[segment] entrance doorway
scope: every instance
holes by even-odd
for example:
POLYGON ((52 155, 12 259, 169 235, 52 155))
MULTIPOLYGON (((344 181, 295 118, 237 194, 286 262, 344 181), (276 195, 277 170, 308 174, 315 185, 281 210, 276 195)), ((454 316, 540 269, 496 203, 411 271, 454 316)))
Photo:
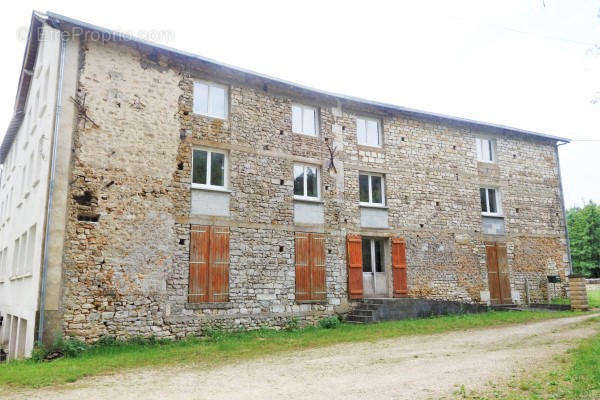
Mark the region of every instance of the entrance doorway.
POLYGON ((507 251, 506 246, 493 243, 488 243, 486 246, 486 252, 488 275, 488 279, 490 295, 490 300, 491 304, 511 304, 512 302, 509 274, 507 262, 507 251))
POLYGON ((385 270, 384 249, 384 239, 378 238, 362 238, 362 250, 363 286, 363 297, 387 297, 388 291, 387 274, 385 270))

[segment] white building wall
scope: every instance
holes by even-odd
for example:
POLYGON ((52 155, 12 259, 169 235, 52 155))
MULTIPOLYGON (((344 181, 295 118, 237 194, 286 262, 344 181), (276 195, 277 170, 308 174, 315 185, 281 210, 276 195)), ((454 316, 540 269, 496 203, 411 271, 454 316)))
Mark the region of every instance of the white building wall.
POLYGON ((30 355, 35 341, 36 313, 38 304, 42 259, 46 204, 49 176, 49 167, 58 75, 60 38, 59 31, 45 25, 43 38, 40 43, 32 80, 26 104, 25 117, 2 168, 0 184, 0 313, 4 318, 3 331, 0 335, 0 346, 9 352, 9 358, 16 358, 30 355))

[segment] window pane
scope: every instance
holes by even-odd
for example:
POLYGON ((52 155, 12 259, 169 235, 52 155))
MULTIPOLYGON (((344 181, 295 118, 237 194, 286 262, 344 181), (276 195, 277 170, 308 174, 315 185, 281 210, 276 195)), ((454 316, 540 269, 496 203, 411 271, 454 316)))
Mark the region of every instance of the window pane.
POLYGON ((376 240, 374 241, 375 251, 375 271, 378 272, 382 272, 384 271, 383 260, 383 244, 381 240, 376 240))
POLYGON ((357 140, 359 144, 366 144, 367 142, 367 134, 366 121, 363 119, 357 119, 357 140))
POLYGON ((292 131, 296 133, 301 133, 302 131, 302 111, 300 107, 296 105, 292 105, 292 131))
POLYGON ((315 135, 315 110, 311 108, 307 107, 303 109, 303 133, 309 134, 311 135, 315 135))
POLYGON ((372 272, 371 254, 371 250, 370 239, 362 239, 362 250, 363 268, 363 272, 372 272))
POLYGON ((207 170, 207 152, 202 150, 193 150, 193 178, 192 182, 200 184, 206 184, 207 170))
POLYGON ((489 141, 484 139, 482 139, 482 156, 484 161, 488 161, 490 160, 489 145, 489 141))
POLYGON ((486 197, 487 194, 486 189, 482 188, 480 188, 480 194, 481 208, 482 212, 487 212, 487 208, 486 197))
POLYGON ((489 203, 489 212, 493 213, 497 213, 496 194, 496 193, 495 189, 488 189, 489 203))
POLYGON ((221 153, 211 152, 211 175, 210 184, 216 186, 224 186, 225 164, 225 155, 221 153))
POLYGON ((493 152, 493 142, 492 140, 488 140, 488 147, 489 157, 489 161, 493 161, 494 157, 493 152))
POLYGON ((359 184, 360 202, 363 202, 368 203, 369 201, 369 186, 368 179, 369 179, 368 175, 359 175, 359 184))
POLYGON ((373 146, 380 146, 379 139, 378 125, 377 121, 369 120, 367 120, 367 144, 373 146))
POLYGON ((226 98, 226 92, 225 88, 216 86, 211 86, 209 90, 210 90, 209 103, 209 114, 216 117, 225 118, 226 112, 226 108, 225 104, 226 98))
POLYGON ((208 87, 206 84, 195 82, 194 85, 194 100, 193 109, 194 113, 199 114, 208 114, 208 87))
POLYGON ((310 197, 318 197, 318 187, 317 172, 317 168, 315 167, 307 167, 306 169, 307 191, 306 195, 310 197))
POLYGON ((476 138, 476 143, 477 159, 479 160, 483 160, 482 147, 482 139, 478 138, 476 138))
POLYGON ((380 176, 371 176, 372 196, 372 202, 375 203, 381 204, 383 203, 382 198, 382 177, 380 176))
POLYGON ((294 166, 294 195, 304 196, 304 167, 302 166, 294 166))

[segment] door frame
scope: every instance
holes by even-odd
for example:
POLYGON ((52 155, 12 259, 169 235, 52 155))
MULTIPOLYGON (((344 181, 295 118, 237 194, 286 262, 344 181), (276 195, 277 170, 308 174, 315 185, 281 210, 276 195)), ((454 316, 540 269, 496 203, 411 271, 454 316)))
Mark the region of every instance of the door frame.
POLYGON ((371 263, 372 271, 371 271, 373 283, 373 291, 372 295, 365 295, 366 291, 366 287, 364 278, 364 274, 369 272, 362 271, 363 283, 363 298, 384 298, 393 297, 390 295, 391 263, 391 253, 390 238, 377 236, 363 235, 365 236, 361 236, 361 240, 368 240, 370 244, 371 258, 371 263), (380 241, 382 245, 381 254, 382 258, 381 263, 383 272, 376 272, 376 267, 375 241, 380 241), (376 291, 376 283, 377 279, 381 279, 383 275, 385 278, 385 292, 378 294, 376 291), (377 278, 377 274, 380 274, 379 278, 377 278))

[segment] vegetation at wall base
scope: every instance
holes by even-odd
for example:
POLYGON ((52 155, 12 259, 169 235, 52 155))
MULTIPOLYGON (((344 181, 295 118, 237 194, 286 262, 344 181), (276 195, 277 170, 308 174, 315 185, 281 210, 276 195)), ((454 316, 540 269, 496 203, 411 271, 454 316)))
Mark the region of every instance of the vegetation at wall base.
POLYGON ((0 386, 27 387, 38 387, 76 381, 83 377, 142 367, 158 367, 178 364, 191 365, 197 368, 208 368, 228 362, 250 359, 284 352, 309 349, 337 344, 388 339, 410 335, 430 334, 528 322, 577 315, 571 312, 541 312, 535 311, 513 312, 492 312, 384 322, 375 324, 352 324, 330 321, 322 323, 328 327, 309 327, 298 329, 278 331, 267 329, 245 332, 227 332, 208 329, 203 337, 190 337, 180 340, 134 338, 127 341, 122 341, 106 336, 94 345, 86 345, 85 349, 75 354, 65 350, 78 346, 80 342, 71 344, 67 339, 62 340, 63 347, 53 349, 65 351, 65 357, 51 361, 41 361, 44 357, 0 364, 0 386))

